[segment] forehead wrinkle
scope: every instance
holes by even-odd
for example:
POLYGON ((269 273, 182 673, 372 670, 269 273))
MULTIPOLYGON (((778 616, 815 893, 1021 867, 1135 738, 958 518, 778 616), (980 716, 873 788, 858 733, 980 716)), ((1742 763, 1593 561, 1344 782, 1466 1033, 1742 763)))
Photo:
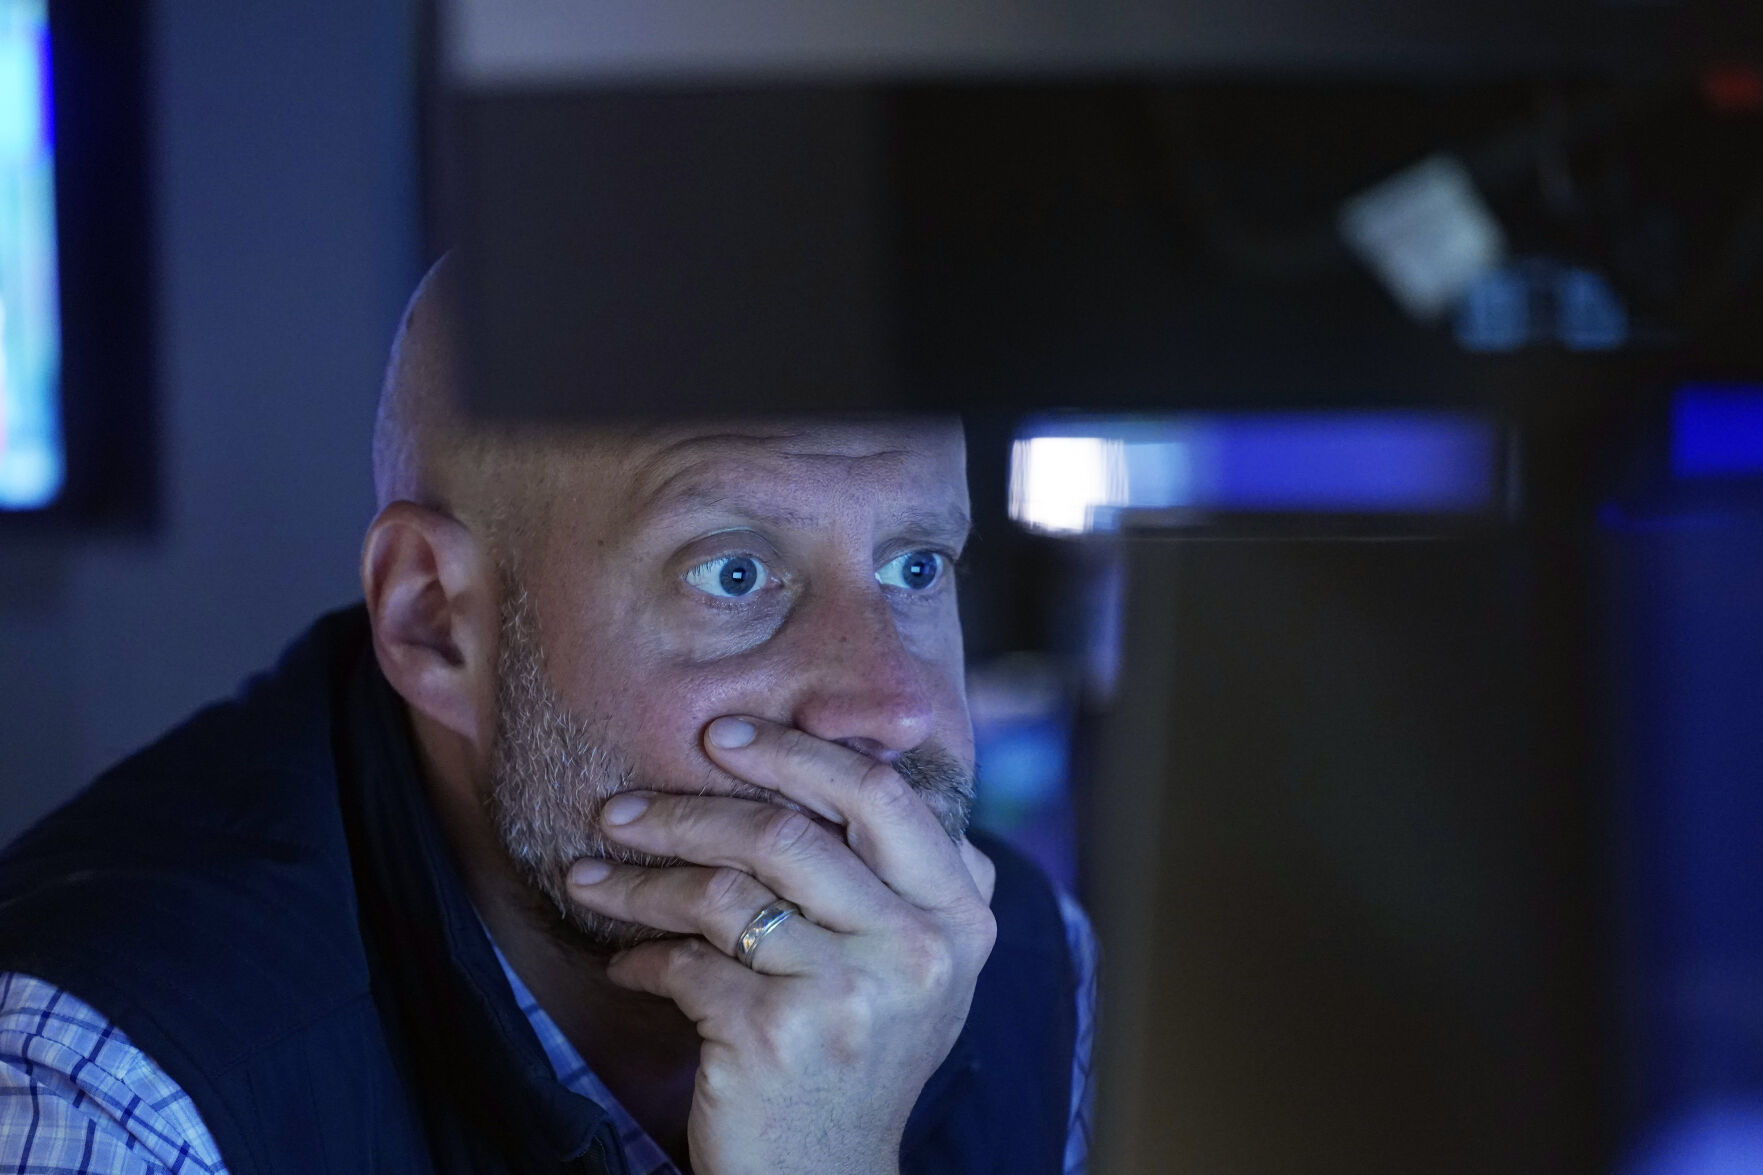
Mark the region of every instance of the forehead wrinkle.
POLYGON ((959 551, 971 531, 963 477, 955 478, 960 493, 944 496, 944 476, 909 481, 915 460, 922 458, 940 466, 938 444, 917 447, 894 436, 831 433, 824 438, 815 427, 796 429, 786 424, 762 432, 729 430, 681 436, 666 425, 624 433, 625 451, 602 488, 622 500, 622 508, 608 501, 602 519, 615 514, 633 533, 663 530, 721 512, 730 523, 752 522, 800 532, 824 531, 834 515, 861 503, 880 504, 882 511, 872 516, 878 549, 904 541, 932 541, 959 551), (885 480, 879 484, 869 469, 885 480))
POLYGON ((793 433, 771 436, 734 433, 689 436, 671 441, 633 459, 630 468, 630 481, 636 488, 632 496, 634 510, 639 514, 652 512, 669 497, 695 491, 682 491, 678 488, 682 482, 688 483, 704 472, 705 461, 692 451, 705 448, 749 447, 753 445, 792 440, 798 435, 793 433))
POLYGON ((733 504, 745 513, 764 513, 798 526, 816 526, 812 516, 780 502, 767 501, 767 492, 754 493, 751 486, 733 484, 737 474, 751 472, 736 467, 747 457, 727 451, 730 447, 747 450, 764 464, 804 463, 823 468, 828 465, 851 467, 848 482, 827 497, 863 497, 865 490, 856 483, 861 467, 876 464, 898 465, 914 456, 912 449, 888 448, 859 453, 770 449, 769 444, 794 438, 796 434, 765 436, 734 434, 687 438, 668 445, 637 461, 632 478, 639 485, 654 480, 654 487, 632 495, 639 512, 670 514, 693 508, 713 508, 733 504), (692 450, 711 447, 715 456, 705 458, 694 455, 692 450))
POLYGON ((705 486, 692 485, 675 491, 657 494, 640 516, 663 520, 700 511, 709 512, 723 511, 782 528, 803 530, 816 528, 820 523, 813 516, 786 506, 753 501, 728 492, 705 486))

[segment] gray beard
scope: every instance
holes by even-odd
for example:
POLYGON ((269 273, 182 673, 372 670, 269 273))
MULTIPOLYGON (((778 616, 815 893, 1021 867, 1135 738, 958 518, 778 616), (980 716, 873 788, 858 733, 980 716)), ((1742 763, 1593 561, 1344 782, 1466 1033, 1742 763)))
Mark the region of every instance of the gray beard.
MULTIPOLYGON (((496 698, 497 733, 488 803, 504 849, 518 874, 542 900, 533 905, 551 935, 567 946, 604 956, 648 940, 676 936, 658 929, 612 919, 578 906, 569 897, 566 878, 569 867, 584 856, 649 867, 678 865, 678 858, 656 856, 613 844, 600 833, 599 813, 612 796, 631 789, 653 789, 609 738, 569 710, 551 690, 545 676, 535 608, 512 575, 503 576, 496 698)), ((975 773, 941 748, 927 746, 903 753, 892 765, 925 798, 951 839, 964 837, 974 795, 975 773)), ((734 796, 776 803, 777 794, 737 781, 730 791, 734 796)))

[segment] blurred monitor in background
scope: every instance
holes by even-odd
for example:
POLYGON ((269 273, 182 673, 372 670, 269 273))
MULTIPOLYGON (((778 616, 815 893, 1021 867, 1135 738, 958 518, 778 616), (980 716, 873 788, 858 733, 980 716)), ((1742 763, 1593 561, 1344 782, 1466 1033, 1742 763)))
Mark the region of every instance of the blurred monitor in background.
POLYGON ((65 459, 61 425, 59 303, 49 39, 46 0, 3 0, 0 4, 0 510, 42 508, 56 497, 63 483, 65 459))
POLYGON ((149 525, 156 509, 152 217, 146 165, 148 65, 144 15, 138 7, 119 9, 90 0, 3 0, 0 4, 0 526, 74 535, 97 527, 139 529, 149 525))

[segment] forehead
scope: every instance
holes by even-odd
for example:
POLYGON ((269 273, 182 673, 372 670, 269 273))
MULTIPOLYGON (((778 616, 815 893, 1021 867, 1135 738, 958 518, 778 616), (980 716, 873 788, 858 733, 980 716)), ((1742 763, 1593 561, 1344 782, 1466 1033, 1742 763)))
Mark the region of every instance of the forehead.
POLYGON ((967 508, 964 438, 958 421, 892 418, 883 420, 773 420, 649 428, 603 439, 600 459, 585 471, 593 484, 583 487, 603 511, 626 522, 665 523, 670 517, 725 508, 770 513, 787 524, 810 526, 828 515, 861 507, 873 513, 901 512, 958 514, 964 525, 967 508))

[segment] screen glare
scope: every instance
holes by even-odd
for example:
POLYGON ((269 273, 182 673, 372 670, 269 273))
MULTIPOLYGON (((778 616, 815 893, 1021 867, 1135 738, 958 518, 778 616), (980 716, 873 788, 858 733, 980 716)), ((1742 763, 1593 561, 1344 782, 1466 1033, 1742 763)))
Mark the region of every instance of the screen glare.
POLYGON ((25 510, 49 505, 61 490, 64 474, 59 395, 60 352, 52 121, 46 0, 0 0, 0 509, 25 510))

